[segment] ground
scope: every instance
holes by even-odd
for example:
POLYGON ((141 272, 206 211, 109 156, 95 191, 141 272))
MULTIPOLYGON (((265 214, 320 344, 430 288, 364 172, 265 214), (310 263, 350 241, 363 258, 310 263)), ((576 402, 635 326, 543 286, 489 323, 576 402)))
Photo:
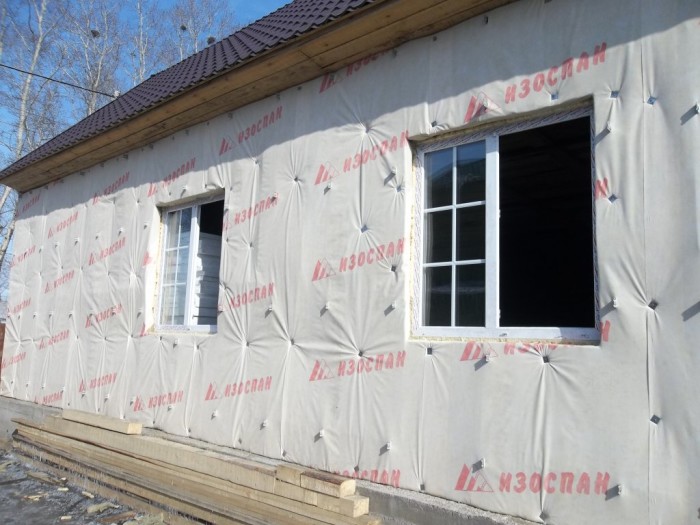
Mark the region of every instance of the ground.
POLYGON ((135 512, 113 501, 108 501, 52 475, 37 470, 24 463, 21 458, 8 451, 0 451, 0 523, 4 525, 52 525, 56 524, 77 525, 155 525, 164 523, 159 517, 147 516, 135 512))

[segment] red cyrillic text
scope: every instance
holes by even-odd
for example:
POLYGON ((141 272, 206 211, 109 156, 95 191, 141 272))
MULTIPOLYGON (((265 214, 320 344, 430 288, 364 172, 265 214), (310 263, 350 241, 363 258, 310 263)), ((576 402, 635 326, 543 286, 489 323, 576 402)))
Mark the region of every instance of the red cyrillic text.
POLYGON ((523 472, 512 473, 504 472, 500 474, 499 491, 521 493, 526 492, 539 493, 543 491, 548 493, 571 494, 591 494, 604 495, 608 489, 610 475, 606 472, 598 472, 595 476, 595 481, 592 488, 590 483, 594 475, 584 472, 579 474, 572 472, 550 472, 543 474, 536 472, 529 475, 523 472))
POLYGON ((273 296, 275 283, 273 282, 267 284, 236 295, 231 297, 229 303, 232 308, 238 308, 247 304, 250 304, 273 296))
POLYGON ((534 92, 540 92, 547 86, 552 87, 556 86, 560 81, 588 71, 590 67, 599 65, 605 62, 605 55, 607 47, 606 43, 602 41, 601 45, 595 45, 592 59, 588 52, 583 51, 577 59, 570 57, 564 60, 561 65, 551 67, 546 73, 541 72, 529 77, 523 79, 518 83, 511 84, 506 87, 505 94, 505 103, 508 104, 516 101, 516 98, 524 99, 534 92))
POLYGON ((279 105, 276 109, 265 115, 249 126, 245 130, 238 133, 238 142, 239 144, 247 140, 282 118, 283 107, 279 105))
POLYGON ((111 184, 105 188, 99 193, 95 193, 93 199, 92 204, 95 205, 98 201, 100 197, 106 196, 111 194, 115 192, 124 185, 128 182, 130 174, 131 173, 127 172, 122 175, 115 181, 111 184))

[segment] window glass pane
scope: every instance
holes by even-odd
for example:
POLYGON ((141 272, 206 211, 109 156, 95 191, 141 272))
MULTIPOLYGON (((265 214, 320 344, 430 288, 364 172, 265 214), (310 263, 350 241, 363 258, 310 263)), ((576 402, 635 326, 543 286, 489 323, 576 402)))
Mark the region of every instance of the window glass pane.
POLYGON ((472 260, 485 258, 485 206, 483 205, 462 208, 457 210, 457 260, 472 260))
POLYGON ((192 213, 192 208, 187 208, 180 211, 181 216, 180 221, 180 236, 179 240, 180 246, 188 246, 190 242, 190 236, 192 213))
POLYGON ((189 248, 185 247, 186 248, 177 250, 177 267, 176 282, 179 283, 186 282, 188 277, 189 248))
POLYGON ((186 284, 184 283, 178 285, 174 287, 175 291, 175 295, 173 304, 172 309, 172 319, 171 324, 178 325, 184 324, 185 301, 186 295, 186 284))
POLYGON ((473 265, 463 265, 457 267, 456 310, 456 322, 457 326, 481 327, 485 326, 485 264, 475 264, 473 265))
POLYGON ((166 243, 166 248, 172 248, 177 247, 178 243, 180 218, 181 212, 177 211, 175 212, 171 212, 167 214, 166 219, 167 236, 166 243))
POLYGON ((191 228, 192 208, 187 208, 182 210, 167 213, 166 217, 167 233, 162 281, 161 314, 159 323, 169 325, 183 325, 185 320, 185 312, 186 286, 188 275, 188 268, 190 233, 191 228))
POLYGON ((173 314, 172 307, 174 300, 175 290, 174 286, 162 286, 162 300, 161 309, 160 324, 171 324, 172 314, 173 314))
POLYGON ((184 324, 185 296, 185 284, 174 286, 164 286, 162 289, 163 299, 161 307, 161 314, 160 323, 168 325, 180 325, 184 324))
POLYGON ((425 262, 444 262, 452 260, 452 210, 429 213, 425 214, 424 240, 425 262))
POLYGON ((485 200, 485 141, 475 143, 467 144, 457 148, 457 203, 465 203, 485 200))
POLYGON ((424 273, 424 282, 423 321, 426 326, 451 326, 451 302, 452 280, 452 266, 443 267, 425 268, 424 273))
POLYGON ((447 149, 425 154, 425 184, 426 208, 431 208, 453 204, 452 189, 453 175, 452 170, 453 162, 453 149, 447 149))
POLYGON ((177 266, 177 258, 178 250, 170 250, 165 252, 165 261, 164 268, 163 285, 169 285, 174 284, 176 280, 177 266))
POLYGON ((202 325, 217 325, 219 286, 219 270, 221 258, 222 230, 224 207, 223 199, 167 213, 165 217, 167 228, 167 237, 165 241, 162 282, 160 323, 167 325, 197 324, 202 325), (189 249, 196 249, 193 268, 189 263, 192 254, 189 249), (193 218, 200 226, 193 231, 191 227, 193 218), (187 302, 188 284, 192 285, 191 296, 187 302))

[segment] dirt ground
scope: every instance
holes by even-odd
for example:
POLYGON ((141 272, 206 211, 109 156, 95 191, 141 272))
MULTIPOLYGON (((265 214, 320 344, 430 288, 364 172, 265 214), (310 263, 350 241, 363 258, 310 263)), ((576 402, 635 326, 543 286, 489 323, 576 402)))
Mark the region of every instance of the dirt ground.
POLYGON ((75 525, 158 525, 163 523, 160 517, 139 514, 113 501, 108 501, 54 476, 37 470, 22 462, 22 458, 9 451, 0 451, 0 525, 52 525, 56 524, 75 525))

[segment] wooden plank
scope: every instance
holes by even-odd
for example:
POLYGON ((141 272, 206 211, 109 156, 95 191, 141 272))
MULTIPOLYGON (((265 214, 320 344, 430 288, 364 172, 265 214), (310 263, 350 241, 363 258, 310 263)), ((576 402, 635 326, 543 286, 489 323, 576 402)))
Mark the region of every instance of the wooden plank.
MULTIPOLYGON (((349 56, 353 62, 367 56, 367 49, 387 48, 396 47, 409 40, 436 33, 453 25, 455 20, 464 20, 485 12, 498 6, 500 2, 492 0, 480 0, 467 3, 450 0, 445 0, 434 5, 427 11, 422 9, 423 0, 402 0, 402 16, 395 16, 391 23, 363 31, 362 24, 358 24, 356 37, 343 44, 318 54, 314 56, 314 60, 320 67, 328 68, 341 61, 347 61, 349 56)), ((500 4, 508 3, 508 0, 502 0, 500 4)))
POLYGON ((197 496, 193 503, 204 502, 218 512, 226 513, 226 507, 232 505, 245 511, 247 516, 262 518, 276 515, 277 522, 295 524, 311 522, 320 523, 305 517, 301 519, 275 508, 271 508, 264 502, 258 503, 256 498, 249 498, 255 491, 249 487, 237 486, 228 482, 175 466, 168 467, 121 455, 108 450, 101 449, 97 446, 76 441, 62 436, 54 435, 35 429, 18 427, 19 436, 25 435, 36 443, 51 449, 75 455, 76 460, 96 468, 121 473, 133 484, 143 486, 158 486, 164 484, 168 493, 175 494, 187 501, 191 496, 197 496))
MULTIPOLYGON (((214 523, 244 523, 248 525, 265 525, 272 522, 278 525, 323 525, 323 523, 300 516, 294 515, 276 508, 249 501, 225 490, 203 483, 201 479, 192 482, 191 476, 179 474, 127 456, 119 458, 117 454, 102 451, 97 447, 83 443, 77 443, 77 448, 73 451, 71 444, 66 442, 69 438, 45 436, 29 436, 33 442, 33 446, 44 449, 43 455, 51 454, 63 457, 67 460, 74 462, 76 468, 91 469, 107 476, 112 484, 123 490, 137 494, 147 491, 151 499, 200 519, 205 519, 214 523), (214 513, 214 519, 202 515, 201 509, 214 513)), ((31 433, 42 432, 30 429, 31 433)), ((80 469, 81 476, 86 474, 80 469)))
POLYGON ((316 471, 305 471, 301 476, 301 487, 317 492, 331 496, 338 497, 347 496, 355 494, 356 486, 355 480, 332 474, 316 471))
POLYGON ((295 465, 287 464, 279 464, 276 468, 276 479, 295 485, 300 486, 301 484, 301 476, 306 469, 295 465))
POLYGON ((317 506, 318 493, 302 488, 300 486, 278 480, 278 481, 275 485, 275 494, 283 497, 305 503, 310 505, 317 506))
POLYGON ((129 435, 139 435, 142 431, 142 424, 140 423, 94 414, 76 410, 64 409, 62 413, 62 417, 67 420, 77 422, 104 429, 129 435))
MULTIPOLYGON (((57 476, 66 477, 69 482, 99 495, 104 498, 118 501, 123 504, 139 511, 155 515, 164 514, 165 522, 170 525, 192 525, 198 523, 152 504, 144 499, 135 497, 104 484, 108 480, 108 476, 75 465, 75 470, 70 467, 70 463, 45 451, 21 442, 13 441, 13 449, 31 466, 38 469, 48 471, 57 476), (49 460, 52 464, 47 463, 49 460)), ((148 493, 143 493, 143 498, 150 499, 148 493)), ((229 525, 240 525, 234 522, 229 525)))
POLYGON ((275 481, 275 468, 253 463, 237 458, 150 436, 130 436, 116 433, 51 416, 46 418, 44 424, 37 424, 29 421, 15 420, 17 424, 49 432, 124 453, 134 457, 159 460, 172 465, 177 465, 251 488, 273 493, 275 481))
MULTIPOLYGON (((354 518, 347 514, 343 515, 327 509, 315 508, 311 506, 316 504, 316 499, 321 494, 277 480, 275 487, 275 493, 271 494, 241 486, 216 478, 212 478, 175 465, 168 466, 179 477, 184 477, 199 485, 207 486, 209 490, 220 490, 246 498, 252 501, 262 503, 317 520, 324 523, 349 525, 361 523, 369 525, 376 525, 382 521, 375 517, 364 516, 360 514, 354 518)), ((354 486, 354 481, 342 477, 315 471, 305 471, 310 474, 317 475, 323 479, 327 478, 336 483, 339 481, 343 482, 352 481, 354 486)))
POLYGON ((365 515, 369 513, 369 498, 364 496, 356 495, 345 496, 338 498, 322 494, 318 494, 317 499, 317 505, 321 508, 347 516, 352 517, 357 517, 365 515))
MULTIPOLYGON (((70 447, 79 452, 81 457, 97 459, 118 469, 148 478, 154 472, 160 473, 152 479, 162 479, 168 481, 170 490, 178 489, 181 496, 191 493, 211 504, 214 496, 219 496, 236 499, 236 506, 248 510, 261 509, 265 512, 270 512, 270 507, 286 511, 292 515, 302 515, 307 522, 314 521, 331 524, 354 525, 358 524, 373 525, 379 524, 380 520, 366 516, 355 518, 345 516, 301 502, 266 492, 228 482, 220 478, 210 476, 172 464, 170 469, 150 463, 147 467, 140 465, 138 459, 126 456, 118 457, 108 451, 100 451, 98 446, 77 442, 63 436, 51 434, 42 430, 25 427, 19 422, 18 431, 20 435, 26 435, 30 438, 53 447, 70 447), (151 473, 143 470, 145 468, 150 469, 151 473)), ((130 439, 139 439, 137 435, 130 439)), ((342 478, 345 481, 355 481, 342 478)), ((335 478, 339 476, 328 475, 335 478)))
POLYGON ((425 17, 429 16, 430 11, 443 0, 401 0, 399 5, 395 2, 386 3, 376 7, 371 17, 360 17, 351 24, 347 24, 344 31, 337 31, 326 38, 312 40, 302 46, 302 51, 309 56, 321 67, 326 67, 329 61, 319 60, 326 53, 345 48, 345 46, 359 40, 355 48, 359 48, 362 44, 361 39, 385 27, 393 25, 397 21, 402 20, 416 14, 421 14, 425 17))
POLYGON ((102 525, 110 525, 116 523, 122 523, 136 517, 138 513, 132 511, 128 511, 112 516, 99 519, 98 522, 102 525))

